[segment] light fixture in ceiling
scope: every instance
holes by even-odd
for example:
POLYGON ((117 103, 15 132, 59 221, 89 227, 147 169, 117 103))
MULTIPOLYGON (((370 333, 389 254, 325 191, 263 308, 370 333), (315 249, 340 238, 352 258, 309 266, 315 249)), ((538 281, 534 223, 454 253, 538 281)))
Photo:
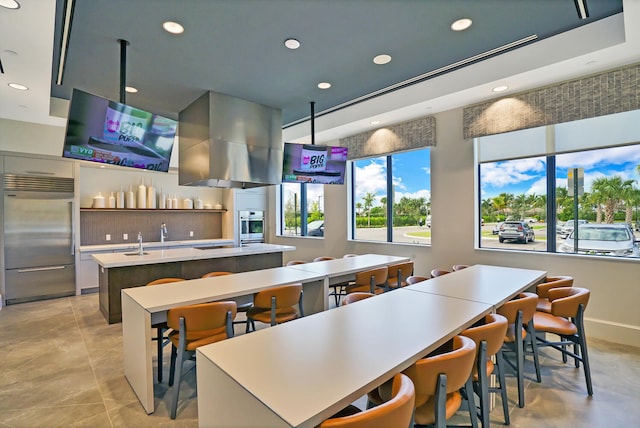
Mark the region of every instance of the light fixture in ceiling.
POLYGON ((182 34, 184 31, 184 27, 180 24, 176 22, 172 21, 164 21, 162 25, 163 29, 168 32, 172 34, 182 34))
POLYGON ((493 92, 502 92, 507 90, 508 88, 508 86, 506 85, 499 85, 501 86, 497 86, 492 89, 493 92))
POLYGON ((68 50, 69 38, 73 16, 74 4, 74 0, 66 0, 64 4, 64 18, 63 27, 61 35, 60 53, 56 83, 58 85, 62 85, 65 66, 66 66, 67 50, 68 50))
POLYGON ((378 120, 374 120, 369 123, 372 125, 378 125, 382 122, 378 120))
POLYGON ((468 18, 463 18, 457 20, 452 23, 450 28, 454 31, 462 31, 468 29, 472 24, 472 20, 468 18))
POLYGON ((301 45, 301 44, 297 39, 293 38, 289 38, 284 41, 285 48, 286 47, 292 50, 298 49, 301 45))
POLYGON ((331 86, 331 84, 327 82, 322 82, 317 84, 318 88, 323 89, 329 89, 331 86))
POLYGON ((574 2, 579 18, 583 20, 588 18, 589 16, 589 12, 587 6, 586 0, 574 0, 574 2))
POLYGON ((8 86, 14 89, 24 91, 30 89, 26 86, 21 84, 15 83, 8 83, 8 86))
POLYGON ((138 89, 134 87, 130 86, 126 86, 125 89, 126 92, 131 93, 137 93, 138 91, 138 89))
POLYGON ((8 9, 18 9, 20 8, 20 4, 17 1, 13 0, 0 0, 0 6, 1 6, 8 9))
POLYGON ((373 62, 376 64, 383 65, 388 63, 392 60, 391 56, 384 54, 380 54, 382 55, 378 55, 373 58, 373 62))

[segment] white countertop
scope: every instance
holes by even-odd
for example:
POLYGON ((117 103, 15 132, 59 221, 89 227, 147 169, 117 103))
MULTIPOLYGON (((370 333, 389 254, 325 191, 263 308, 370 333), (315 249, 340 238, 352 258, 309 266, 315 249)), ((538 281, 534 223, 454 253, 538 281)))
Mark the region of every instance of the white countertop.
MULTIPOLYGON (((143 242, 144 248, 168 248, 176 246, 183 246, 187 245, 194 246, 219 245, 219 246, 228 245, 234 245, 234 239, 216 239, 187 240, 181 241, 149 242, 143 242)), ((78 247, 80 252, 97 252, 102 251, 125 250, 133 249, 137 250, 138 246, 137 242, 133 241, 128 243, 97 245, 86 245, 78 247)))
POLYGON ((226 248, 218 248, 206 250, 194 248, 183 248, 154 250, 150 250, 143 245, 145 254, 141 256, 137 255, 137 247, 130 253, 103 253, 93 254, 92 257, 100 266, 108 268, 143 265, 195 260, 229 257, 272 253, 277 252, 293 251, 297 248, 293 246, 280 245, 261 243, 254 244, 246 244, 242 247, 226 248))

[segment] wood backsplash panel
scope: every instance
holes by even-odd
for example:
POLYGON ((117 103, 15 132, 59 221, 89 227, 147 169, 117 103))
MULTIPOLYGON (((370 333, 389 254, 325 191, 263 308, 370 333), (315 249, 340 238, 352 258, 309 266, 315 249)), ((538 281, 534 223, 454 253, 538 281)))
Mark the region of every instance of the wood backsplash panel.
POLYGON ((142 232, 143 242, 160 242, 160 225, 164 222, 167 226, 169 241, 180 241, 222 238, 222 213, 196 210, 191 211, 151 210, 144 211, 114 210, 89 210, 80 212, 80 221, 81 245, 93 245, 129 243, 136 244, 138 232, 142 232), (106 240, 106 234, 111 235, 111 241, 106 240), (128 239, 124 240, 124 234, 128 234, 128 239), (189 235, 193 230, 193 237, 189 235))

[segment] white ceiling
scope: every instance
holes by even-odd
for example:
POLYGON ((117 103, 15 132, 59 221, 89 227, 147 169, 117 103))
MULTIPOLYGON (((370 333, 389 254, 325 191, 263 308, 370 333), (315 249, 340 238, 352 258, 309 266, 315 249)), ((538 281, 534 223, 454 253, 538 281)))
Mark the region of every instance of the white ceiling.
MULTIPOLYGON (((501 96, 633 63, 640 61, 640 0, 623 0, 624 13, 610 17, 431 79, 317 118, 315 122, 317 142, 328 141, 374 128, 498 97, 491 89, 500 84, 508 84, 509 90, 501 96), (372 119, 381 121, 381 125, 370 125, 372 119)), ((54 42, 55 0, 22 0, 20 9, 16 11, 0 8, 0 58, 6 72, 0 75, 0 118, 61 126, 65 126, 65 119, 50 115, 51 110, 66 111, 66 101, 51 98, 52 47, 54 42), (7 86, 11 81, 29 86, 29 91, 17 91, 7 86)), ((284 129, 284 141, 309 141, 309 122, 284 129)))

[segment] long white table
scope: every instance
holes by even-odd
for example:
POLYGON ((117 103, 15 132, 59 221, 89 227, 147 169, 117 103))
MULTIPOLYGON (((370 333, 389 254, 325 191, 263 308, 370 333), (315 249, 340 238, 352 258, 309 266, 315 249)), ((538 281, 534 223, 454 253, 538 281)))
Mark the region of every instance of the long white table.
POLYGON ((322 262, 310 263, 309 265, 319 264, 315 269, 296 269, 292 267, 282 267, 239 273, 225 276, 184 281, 176 283, 162 284, 151 287, 140 287, 123 289, 121 293, 122 301, 122 316, 124 369, 126 377, 147 413, 152 413, 154 409, 153 381, 153 349, 151 324, 166 321, 166 311, 173 307, 226 299, 251 294, 270 287, 302 282, 304 291, 303 306, 307 315, 328 309, 328 286, 330 278, 354 273, 355 265, 364 270, 409 259, 405 257, 384 256, 371 254, 354 257, 345 265, 342 271, 334 264, 330 272, 319 272, 318 269, 327 269, 327 265, 322 262))
POLYGON ((399 290, 339 308, 200 348, 197 352, 198 419, 200 427, 313 427, 407 367, 492 310, 491 305, 426 293, 399 290))
POLYGON ((405 290, 417 291, 485 303, 492 305, 496 309, 521 292, 528 289, 543 280, 547 273, 543 271, 485 265, 473 265, 465 269, 405 287, 405 290))
POLYGON ((197 365, 199 424, 203 427, 238 427, 255 426, 258 420, 261 427, 312 427, 401 371, 518 293, 530 287, 544 278, 546 272, 479 265, 421 283, 296 321, 199 348, 197 352, 197 365), (255 349, 270 350, 274 352, 261 351, 258 359, 255 349))

